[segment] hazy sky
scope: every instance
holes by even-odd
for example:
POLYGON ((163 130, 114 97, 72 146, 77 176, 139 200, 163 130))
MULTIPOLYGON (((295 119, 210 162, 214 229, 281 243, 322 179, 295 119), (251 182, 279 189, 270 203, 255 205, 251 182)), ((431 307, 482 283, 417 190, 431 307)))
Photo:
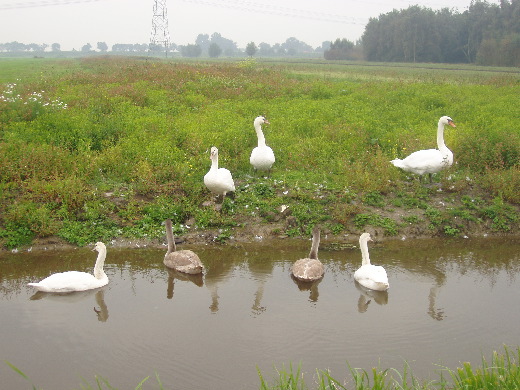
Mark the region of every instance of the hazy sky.
MULTIPOLYGON (((275 44, 284 42, 288 37, 294 37, 314 47, 320 46, 323 41, 345 38, 354 41, 360 38, 370 17, 377 17, 394 9, 404 9, 416 4, 434 9, 449 8, 462 12, 469 7, 471 0, 421 0, 417 1, 397 0, 207 0, 167 0, 168 21, 171 42, 182 45, 194 42, 199 33, 212 35, 215 31, 237 43, 238 47, 243 48, 250 42, 275 44)), ((154 0, 0 0, 0 43, 16 41, 27 44, 32 43, 43 44, 61 43, 61 50, 79 49, 88 42, 96 49, 97 42, 106 42, 110 49, 115 43, 149 43, 150 39, 154 0)))

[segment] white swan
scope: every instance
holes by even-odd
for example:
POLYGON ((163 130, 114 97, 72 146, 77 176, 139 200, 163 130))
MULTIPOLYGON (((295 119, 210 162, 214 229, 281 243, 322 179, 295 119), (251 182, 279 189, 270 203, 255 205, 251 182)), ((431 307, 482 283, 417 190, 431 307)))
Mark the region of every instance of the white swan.
POLYGON ((172 223, 171 219, 167 219, 165 223, 167 240, 168 244, 168 249, 163 261, 166 266, 180 272, 188 274, 198 274, 202 272, 204 268, 197 254, 190 250, 181 250, 177 251, 173 234, 172 223))
POLYGON ((225 168, 218 168, 218 149, 213 146, 210 153, 210 159, 212 162, 211 167, 207 174, 204 177, 204 183, 209 190, 216 195, 224 197, 226 193, 235 191, 235 187, 233 179, 231 174, 229 170, 225 168))
POLYGON ((257 135, 258 141, 258 146, 253 149, 250 158, 250 162, 253 166, 255 170, 264 171, 270 172, 271 168, 275 161, 274 151, 268 146, 266 144, 265 138, 261 126, 263 124, 269 124, 266 118, 262 116, 258 116, 254 121, 254 127, 257 135))
POLYGON ((354 279, 361 285, 372 290, 385 291, 389 288, 389 284, 387 274, 385 270, 382 266, 377 266, 370 264, 370 262, 367 242, 372 240, 369 233, 363 233, 360 237, 359 242, 362 255, 362 265, 354 274, 354 279))
POLYGON ((314 227, 312 234, 312 240, 311 249, 308 258, 299 259, 295 262, 291 268, 291 272, 296 279, 303 281, 312 281, 317 280, 323 277, 324 273, 324 267, 322 263, 318 260, 318 249, 320 241, 320 231, 318 227, 314 227))
POLYGON ((105 245, 101 242, 97 242, 94 248, 98 253, 93 275, 85 272, 71 271, 53 274, 37 283, 28 283, 28 285, 36 288, 37 290, 45 292, 54 292, 63 293, 77 291, 83 291, 98 288, 107 285, 109 281, 108 278, 103 269, 107 251, 105 245))
POLYGON ((452 119, 448 116, 444 116, 439 119, 437 133, 437 141, 438 149, 432 149, 416 151, 408 156, 404 159, 397 159, 390 161, 393 165, 406 171, 420 175, 420 179, 424 174, 428 173, 430 178, 430 183, 432 180, 432 173, 436 173, 451 166, 453 162, 453 154, 446 146, 444 142, 444 128, 447 124, 453 127, 456 127, 452 119))

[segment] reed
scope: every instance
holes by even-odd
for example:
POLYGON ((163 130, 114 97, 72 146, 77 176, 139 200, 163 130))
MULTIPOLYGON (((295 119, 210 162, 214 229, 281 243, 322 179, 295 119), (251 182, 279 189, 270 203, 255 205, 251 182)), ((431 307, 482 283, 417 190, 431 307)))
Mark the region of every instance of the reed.
POLYGON ((439 379, 426 382, 413 375, 407 362, 401 372, 395 368, 383 369, 379 367, 368 370, 348 366, 351 377, 343 380, 336 379, 327 371, 317 370, 312 381, 312 386, 305 378, 299 365, 294 372, 293 366, 289 364, 289 369, 276 370, 277 374, 270 384, 259 370, 260 390, 306 390, 310 389, 321 390, 341 389, 346 390, 449 390, 505 390, 520 389, 520 350, 518 346, 515 352, 505 345, 503 352, 494 351, 490 363, 483 356, 480 367, 473 368, 469 362, 464 362, 461 367, 450 369, 446 367, 441 368, 439 379), (448 377, 451 381, 446 378, 446 372, 448 377))

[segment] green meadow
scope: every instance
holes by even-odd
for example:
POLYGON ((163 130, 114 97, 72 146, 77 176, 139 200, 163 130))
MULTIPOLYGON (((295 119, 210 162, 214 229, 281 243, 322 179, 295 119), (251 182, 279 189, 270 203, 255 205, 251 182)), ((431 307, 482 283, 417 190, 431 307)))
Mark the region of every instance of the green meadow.
POLYGON ((236 237, 251 238, 260 231, 274 237, 307 237, 315 223, 337 238, 371 229, 388 238, 401 235, 458 237, 475 234, 517 234, 519 229, 520 179, 520 71, 516 68, 488 68, 465 65, 385 64, 301 60, 285 61, 253 60, 203 62, 127 57, 89 57, 77 59, 0 59, 0 247, 17 248, 52 236, 77 246, 119 238, 154 240, 164 237, 163 219, 172 218, 176 235, 194 238, 209 230, 215 242, 225 242, 236 237), (394 167, 389 161, 417 150, 436 147, 437 120, 445 114, 452 117, 458 128, 445 130, 446 145, 453 151, 455 163, 450 169, 434 176, 434 184, 420 183, 418 178, 394 167), (210 166, 209 151, 212 145, 219 148, 219 165, 232 171, 237 190, 234 198, 225 198, 221 209, 214 207, 213 198, 202 182, 210 166), (265 115, 271 124, 263 127, 268 145, 275 151, 276 162, 269 177, 254 172, 248 158, 257 141, 252 122, 257 115, 265 115))

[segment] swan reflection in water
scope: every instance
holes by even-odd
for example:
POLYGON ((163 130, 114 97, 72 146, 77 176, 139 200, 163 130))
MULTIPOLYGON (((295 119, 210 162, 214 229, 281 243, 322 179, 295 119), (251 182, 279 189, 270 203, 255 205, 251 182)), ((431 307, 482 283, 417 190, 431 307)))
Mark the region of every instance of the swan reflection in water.
POLYGON ((291 278, 293 281, 298 287, 300 291, 310 291, 309 298, 310 302, 316 302, 318 301, 319 293, 318 286, 321 282, 323 279, 323 277, 317 280, 313 281, 303 281, 296 278, 291 274, 291 278))
POLYGON ((109 316, 108 309, 104 299, 104 287, 99 289, 64 293, 53 293, 38 291, 30 297, 30 300, 37 300, 46 299, 54 301, 58 301, 64 303, 77 303, 94 295, 98 308, 94 306, 93 309, 97 316, 99 322, 106 322, 109 316))
POLYGON ((167 290, 167 299, 173 299, 175 279, 180 281, 191 282, 197 286, 202 287, 204 283, 203 280, 203 273, 193 274, 189 274, 181 272, 176 271, 175 269, 167 268, 168 275, 167 290))
POLYGON ((446 276, 445 273, 437 269, 434 277, 435 281, 434 285, 430 289, 428 299, 429 304, 427 314, 433 319, 438 321, 442 321, 445 317, 444 309, 437 307, 437 294, 439 290, 444 284, 446 280, 446 276))
POLYGON ((358 313, 365 313, 368 309, 368 307, 373 299, 377 304, 382 305, 386 305, 388 302, 388 290, 380 291, 369 289, 363 286, 356 281, 355 284, 356 287, 360 293, 358 301, 358 313))

